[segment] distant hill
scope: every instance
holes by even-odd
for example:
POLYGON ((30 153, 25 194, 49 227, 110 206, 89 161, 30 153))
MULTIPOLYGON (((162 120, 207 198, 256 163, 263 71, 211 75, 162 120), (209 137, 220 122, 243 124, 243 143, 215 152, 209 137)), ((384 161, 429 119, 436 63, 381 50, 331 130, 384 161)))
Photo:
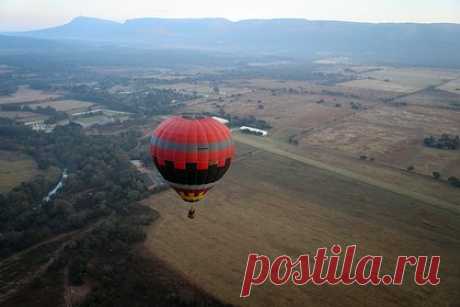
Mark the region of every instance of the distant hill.
POLYGON ((176 48, 208 50, 237 53, 247 55, 258 55, 265 54, 309 58, 315 58, 331 56, 348 56, 355 60, 385 63, 460 67, 460 24, 370 23, 364 23, 329 21, 312 21, 297 19, 248 20, 234 22, 219 18, 197 19, 176 19, 146 18, 129 20, 123 23, 85 17, 79 17, 64 25, 42 30, 18 33, 13 35, 50 39, 67 39, 98 42, 107 42, 125 45, 155 48, 176 48))
POLYGON ((10 36, 4 35, 0 35, 0 50, 14 50, 19 49, 23 50, 32 49, 37 49, 52 48, 61 45, 57 42, 49 40, 24 37, 10 36))

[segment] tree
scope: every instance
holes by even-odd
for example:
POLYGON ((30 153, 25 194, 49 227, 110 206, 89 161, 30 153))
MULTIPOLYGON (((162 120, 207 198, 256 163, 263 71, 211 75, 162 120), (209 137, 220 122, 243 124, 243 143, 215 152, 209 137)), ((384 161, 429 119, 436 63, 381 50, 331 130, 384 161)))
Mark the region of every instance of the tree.
POLYGON ((410 172, 414 171, 415 167, 413 166, 408 166, 407 169, 408 172, 410 172))
POLYGON ((435 172, 432 173, 434 179, 438 179, 436 180, 440 179, 441 175, 440 173, 435 171, 435 172))
POLYGON ((69 266, 69 279, 72 285, 82 285, 83 283, 83 277, 85 273, 86 268, 85 261, 79 257, 75 257, 71 262, 69 266))
POLYGON ((131 190, 127 193, 127 197, 130 202, 134 201, 139 199, 140 195, 139 191, 131 190))
POLYGON ((69 202, 63 199, 57 199, 54 203, 54 213, 58 215, 66 216, 66 217, 74 213, 75 211, 74 207, 73 207, 72 203, 69 202))
POLYGON ((456 177, 452 176, 448 178, 448 183, 454 187, 460 187, 460 180, 456 177))

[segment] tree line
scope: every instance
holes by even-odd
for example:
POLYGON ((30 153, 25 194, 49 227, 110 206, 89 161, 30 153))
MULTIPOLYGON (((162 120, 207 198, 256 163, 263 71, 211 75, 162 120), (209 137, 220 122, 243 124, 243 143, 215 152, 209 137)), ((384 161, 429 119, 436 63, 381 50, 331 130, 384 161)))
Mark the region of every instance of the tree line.
POLYGON ((47 134, 33 131, 9 120, 0 120, 0 149, 20 151, 34 157, 40 169, 45 170, 55 167, 68 169, 69 175, 65 182, 63 191, 53 200, 46 203, 43 199, 56 182, 51 182, 44 176, 38 176, 31 180, 16 187, 9 192, 0 196, 0 257, 13 253, 56 234, 80 228, 92 221, 113 212, 122 212, 130 204, 148 195, 146 185, 143 178, 131 164, 125 149, 132 147, 130 137, 86 136, 78 125, 71 125, 56 128, 52 133, 47 134))
POLYGON ((424 145, 428 147, 440 149, 444 149, 455 150, 459 148, 460 146, 460 138, 457 134, 457 136, 452 136, 448 134, 443 134, 439 137, 431 136, 424 138, 424 145))

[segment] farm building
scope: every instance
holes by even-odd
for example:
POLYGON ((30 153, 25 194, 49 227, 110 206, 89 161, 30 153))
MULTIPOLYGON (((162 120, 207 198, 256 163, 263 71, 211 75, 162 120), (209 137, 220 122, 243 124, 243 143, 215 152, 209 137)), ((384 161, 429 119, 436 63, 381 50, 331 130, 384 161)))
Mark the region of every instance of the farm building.
POLYGON ((80 112, 71 114, 71 115, 73 118, 86 117, 93 115, 99 115, 103 114, 103 110, 99 109, 95 109, 97 110, 93 110, 84 112, 80 112))
POLYGON ((217 121, 225 125, 228 125, 229 124, 229 120, 227 120, 227 119, 215 116, 212 117, 212 118, 217 121))
POLYGON ((25 122, 24 125, 30 128, 35 131, 43 131, 47 133, 51 133, 55 126, 56 125, 52 125, 46 124, 44 120, 39 120, 35 121, 25 122))
POLYGON ((267 136, 268 134, 268 132, 267 131, 255 128, 246 126, 242 126, 239 128, 241 132, 246 133, 254 134, 256 135, 263 136, 267 136))

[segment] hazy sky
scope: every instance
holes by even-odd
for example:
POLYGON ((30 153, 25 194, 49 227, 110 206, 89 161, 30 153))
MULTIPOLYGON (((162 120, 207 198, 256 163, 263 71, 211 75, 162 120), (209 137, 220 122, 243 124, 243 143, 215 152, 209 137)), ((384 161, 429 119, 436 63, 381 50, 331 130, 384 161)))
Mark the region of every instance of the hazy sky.
POLYGON ((282 18, 286 17, 316 20, 338 20, 384 22, 449 22, 460 23, 460 0, 310 0, 203 0, 0 0, 0 31, 10 31, 40 28, 62 24, 77 16, 89 16, 121 21, 132 18, 143 17, 223 17, 233 20, 253 18, 282 18))

